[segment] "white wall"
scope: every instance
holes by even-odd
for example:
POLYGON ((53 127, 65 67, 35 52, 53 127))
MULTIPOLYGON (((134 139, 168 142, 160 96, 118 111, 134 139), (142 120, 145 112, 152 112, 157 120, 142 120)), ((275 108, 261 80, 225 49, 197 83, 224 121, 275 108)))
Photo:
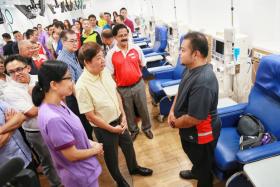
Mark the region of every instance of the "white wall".
MULTIPOLYGON (((117 11, 122 7, 126 7, 130 16, 132 17, 138 15, 145 17, 149 17, 154 16, 157 20, 161 20, 170 23, 175 22, 174 1, 176 2, 177 18, 178 23, 190 26, 197 29, 202 29, 214 32, 221 31, 225 28, 231 26, 231 13, 230 9, 232 0, 85 0, 88 9, 63 13, 64 14, 58 13, 54 15, 51 13, 48 7, 46 7, 46 17, 37 16, 37 18, 33 20, 26 19, 11 3, 28 4, 29 0, 0 0, 0 5, 2 10, 8 8, 13 14, 15 23, 12 26, 14 30, 19 30, 24 31, 28 28, 32 27, 39 23, 46 25, 50 23, 52 19, 57 18, 61 20, 74 18, 82 16, 86 17, 92 13, 98 16, 99 12, 106 11, 112 12, 117 11), (3 1, 10 5, 3 5, 3 1)), ((255 46, 263 46, 263 48, 273 48, 280 51, 280 47, 277 46, 280 42, 280 0, 233 0, 235 9, 234 12, 234 26, 242 33, 248 34, 255 46)), ((7 25, 3 24, 0 27, 0 33, 7 32, 7 25)), ((50 0, 46 0, 46 2, 53 2, 50 0)))
POLYGON ((248 0, 244 1, 240 0, 238 3, 238 8, 239 10, 237 15, 239 23, 239 27, 240 31, 250 36, 253 46, 261 47, 265 49, 269 49, 276 52, 280 52, 280 34, 279 36, 280 30, 280 0, 248 0))

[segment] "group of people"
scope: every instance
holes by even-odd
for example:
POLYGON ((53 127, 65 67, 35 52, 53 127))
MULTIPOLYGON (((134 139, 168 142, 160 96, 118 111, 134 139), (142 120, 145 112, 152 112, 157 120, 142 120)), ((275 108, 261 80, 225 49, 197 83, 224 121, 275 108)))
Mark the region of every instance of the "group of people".
MULTIPOLYGON (((43 169, 43 173, 47 176, 51 186, 98 186, 98 177, 102 170, 97 158, 103 156, 108 170, 118 186, 125 187, 130 186, 121 174, 118 164, 118 145, 124 154, 130 175, 151 176, 154 170, 138 165, 133 143, 140 131, 138 124, 140 118, 141 124, 141 129, 148 139, 153 139, 152 125, 147 105, 145 89, 145 84, 142 77, 142 69, 146 64, 145 58, 141 49, 132 43, 133 22, 127 18, 127 10, 122 8, 119 15, 115 12, 113 22, 110 13, 101 13, 97 24, 95 15, 89 15, 87 19, 76 20, 72 27, 68 21, 63 22, 56 20, 48 28, 49 34, 41 30, 43 25, 38 24, 37 29, 30 29, 26 31, 24 40, 22 34, 17 41, 11 44, 6 40, 12 52, 0 60, 0 163, 15 156, 24 159, 25 167, 37 171, 33 161, 38 159, 43 169), (45 55, 43 60, 35 61, 38 54, 45 55), (45 43, 38 39, 48 35, 45 43), (49 39, 57 43, 50 48, 49 39), (91 140, 93 131, 98 142, 91 140), (18 46, 18 54, 14 49, 18 46)), ((217 114, 218 84, 210 65, 205 63, 209 48, 204 34, 194 32, 186 35, 181 46, 181 61, 189 68, 184 75, 168 118, 168 123, 171 127, 180 129, 181 142, 184 150, 193 163, 193 169, 180 172, 181 178, 198 180, 198 186, 212 186, 211 166, 213 162, 213 153, 219 134, 220 123, 217 114)))

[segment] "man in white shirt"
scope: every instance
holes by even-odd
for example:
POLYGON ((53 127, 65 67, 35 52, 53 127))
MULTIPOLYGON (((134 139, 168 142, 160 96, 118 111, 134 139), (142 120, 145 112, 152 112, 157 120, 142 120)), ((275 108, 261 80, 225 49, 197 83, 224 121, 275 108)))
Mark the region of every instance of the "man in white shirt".
POLYGON ((12 79, 7 87, 3 91, 4 96, 4 100, 13 108, 23 113, 27 117, 26 121, 22 126, 25 132, 27 140, 33 148, 38 155, 41 162, 43 168, 43 172, 48 178, 51 186, 60 186, 61 182, 53 165, 50 154, 47 147, 44 142, 41 135, 37 124, 37 120, 38 108, 34 106, 32 101, 31 94, 33 87, 36 83, 37 79, 37 75, 30 75, 29 73, 31 69, 28 65, 25 58, 19 55, 12 55, 5 60, 5 67, 7 72, 11 77, 12 79))
POLYGON ((1 55, 0 58, 0 100, 4 99, 3 98, 3 92, 4 88, 8 85, 8 81, 10 81, 10 77, 9 76, 5 74, 4 61, 4 59, 1 55))

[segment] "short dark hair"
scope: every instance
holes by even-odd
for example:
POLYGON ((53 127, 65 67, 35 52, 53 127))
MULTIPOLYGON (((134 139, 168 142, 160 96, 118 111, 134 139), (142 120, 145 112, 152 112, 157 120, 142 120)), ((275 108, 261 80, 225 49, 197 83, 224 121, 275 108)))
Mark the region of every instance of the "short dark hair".
POLYGON ((11 39, 11 35, 8 33, 3 33, 2 36, 2 38, 11 39))
POLYGON ((90 14, 88 17, 88 21, 90 18, 95 18, 96 20, 96 16, 94 14, 90 14))
POLYGON ((88 43, 84 43, 79 50, 78 55, 79 62, 84 65, 85 60, 87 62, 92 60, 92 58, 94 58, 102 49, 97 43, 93 42, 86 42, 88 43))
POLYGON ((57 21, 53 23, 53 26, 57 28, 61 28, 63 31, 65 27, 64 28, 64 23, 60 21, 57 21))
POLYGON ((35 106, 40 106, 45 96, 45 93, 49 91, 50 87, 50 82, 55 81, 55 82, 59 82, 63 80, 63 78, 66 73, 68 69, 68 68, 67 64, 61 61, 53 60, 46 60, 41 67, 38 72, 38 81, 34 87, 32 91, 32 100, 35 106))
POLYGON ((53 19, 53 23, 58 21, 58 19, 53 19))
POLYGON ((206 58, 208 55, 208 43, 207 39, 203 33, 197 32, 190 32, 184 36, 184 40, 190 40, 190 43, 192 51, 193 52, 197 50, 201 53, 204 58, 206 58))
POLYGON ((38 26, 42 26, 42 24, 38 23, 40 24, 37 24, 37 29, 38 27, 38 26))
POLYGON ((51 24, 47 26, 48 31, 52 26, 53 28, 53 25, 51 24))
POLYGON ((104 15, 109 15, 111 18, 111 13, 107 12, 104 12, 104 15))
POLYGON ((13 31, 13 35, 18 34, 16 33, 20 33, 20 31, 16 30, 17 31, 13 31))
POLYGON ((24 57, 18 54, 14 54, 16 55, 11 55, 6 58, 4 62, 4 66, 6 70, 6 66, 11 62, 15 60, 19 61, 26 65, 28 65, 27 59, 24 57))
POLYGON ((119 30, 125 28, 129 34, 129 31, 126 25, 122 24, 118 24, 116 25, 115 25, 112 31, 113 36, 117 36, 119 30))
POLYGON ((101 34, 102 37, 107 38, 113 38, 112 30, 110 29, 104 29, 101 34))
POLYGON ((24 33, 26 34, 26 38, 29 39, 30 39, 30 36, 34 34, 35 30, 33 29, 29 29, 24 33))
POLYGON ((60 34, 60 38, 64 41, 68 40, 67 39, 67 34, 76 34, 75 31, 71 30, 63 30, 60 34))
POLYGON ((123 6, 120 10, 121 13, 122 10, 126 10, 126 11, 128 10, 124 7, 123 6))

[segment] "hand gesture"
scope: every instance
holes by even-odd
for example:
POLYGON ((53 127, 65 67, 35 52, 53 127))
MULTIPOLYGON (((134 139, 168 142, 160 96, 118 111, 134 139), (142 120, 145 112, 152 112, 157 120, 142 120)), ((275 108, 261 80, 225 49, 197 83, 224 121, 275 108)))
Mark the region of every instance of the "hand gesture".
POLYGON ((168 123, 173 129, 174 127, 174 126, 176 118, 174 114, 174 112, 170 112, 168 116, 168 123))
POLYGON ((120 126, 122 125, 118 125, 114 127, 114 133, 121 134, 124 132, 125 128, 125 127, 120 126))
POLYGON ((101 143, 96 142, 92 141, 90 141, 90 143, 92 147, 95 151, 96 155, 101 156, 102 156, 104 152, 103 149, 103 144, 101 143))
POLYGON ((17 112, 13 109, 9 109, 5 111, 5 120, 6 122, 10 120, 11 118, 17 114, 17 112))
POLYGON ((123 132, 127 129, 127 123, 125 115, 124 114, 121 120, 121 125, 120 123, 121 127, 123 127, 124 131, 123 132))

